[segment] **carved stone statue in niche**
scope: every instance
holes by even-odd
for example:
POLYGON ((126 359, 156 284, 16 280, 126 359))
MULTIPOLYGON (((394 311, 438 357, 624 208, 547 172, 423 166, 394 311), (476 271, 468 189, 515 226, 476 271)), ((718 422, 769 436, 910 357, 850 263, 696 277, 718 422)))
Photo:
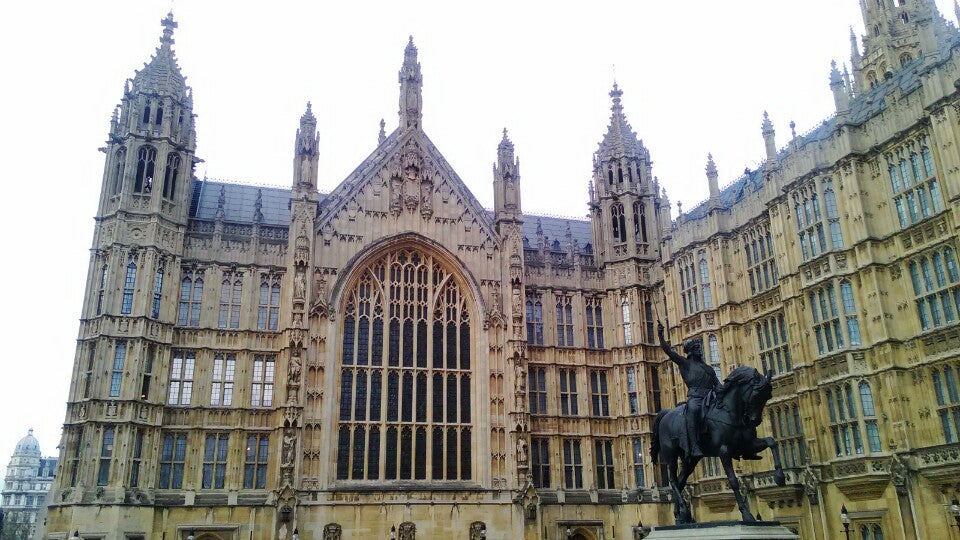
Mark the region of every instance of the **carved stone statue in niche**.
POLYGON ((296 449, 296 439, 295 430, 287 428, 289 429, 284 430, 282 441, 282 446, 281 467, 293 467, 295 459, 296 449))
POLYGON ((525 438, 520 434, 517 441, 517 458, 518 464, 522 465, 526 465, 528 456, 527 453, 527 444, 525 438))
POLYGON ((390 183, 390 210, 394 213, 399 213, 402 209, 402 199, 403 179, 398 169, 391 174, 390 183))
POLYGON ((412 210, 418 206, 420 199, 420 171, 419 167, 411 162, 406 164, 404 168, 403 185, 403 203, 406 208, 412 210))
POLYGON ((399 540, 415 540, 416 534, 416 527, 414 523, 410 522, 402 522, 399 528, 399 534, 398 536, 399 540))
POLYGON ((486 528, 485 524, 482 522, 476 521, 478 522, 473 522, 470 526, 469 536, 469 540, 480 540, 485 538, 486 528))
POLYGON ((306 228, 304 224, 301 224, 301 229, 295 241, 295 259, 297 262, 306 263, 309 257, 309 240, 306 233, 306 228))
POLYGON ((514 357, 515 383, 516 394, 524 394, 526 391, 526 373, 524 367, 522 358, 518 357, 514 357))
POLYGON ((294 299, 303 300, 305 297, 305 291, 306 287, 305 282, 305 266, 297 266, 295 270, 294 281, 294 299))
POLYGON ((420 182, 420 211, 422 216, 427 217, 431 216, 433 212, 432 206, 433 184, 432 180, 425 178, 420 182))
POLYGON ((342 528, 339 524, 335 523, 330 523, 325 526, 323 532, 323 540, 341 540, 342 528))

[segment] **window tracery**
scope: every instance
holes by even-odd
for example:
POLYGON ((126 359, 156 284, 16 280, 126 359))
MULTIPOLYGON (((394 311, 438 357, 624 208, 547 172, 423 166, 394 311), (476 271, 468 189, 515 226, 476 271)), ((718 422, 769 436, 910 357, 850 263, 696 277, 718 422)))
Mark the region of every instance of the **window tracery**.
POLYGON ((472 360, 469 300, 454 276, 436 259, 412 248, 386 254, 364 267, 352 289, 345 296, 341 358, 336 477, 340 480, 428 480, 472 480, 472 360))

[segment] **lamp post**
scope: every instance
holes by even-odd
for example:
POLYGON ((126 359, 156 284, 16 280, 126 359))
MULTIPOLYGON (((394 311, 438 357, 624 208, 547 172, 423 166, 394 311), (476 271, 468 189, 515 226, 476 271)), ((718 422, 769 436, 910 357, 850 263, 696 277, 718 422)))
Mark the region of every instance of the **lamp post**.
POLYGON ((79 531, 77 530, 75 530, 73 534, 70 538, 69 540, 81 540, 80 536, 79 535, 79 531))
POLYGON ((960 501, 958 501, 957 497, 954 497, 951 502, 950 508, 949 509, 955 520, 957 525, 958 529, 960 529, 960 501))
POLYGON ((396 527, 394 526, 392 526, 390 532, 390 540, 396 540, 396 527))
POLYGON ((299 535, 298 528, 295 527, 294 532, 293 530, 292 540, 299 540, 299 535))
POLYGON ((850 518, 844 503, 841 509, 840 518, 844 528, 846 540, 850 539, 849 531, 850 527, 850 518))
POLYGON ((573 535, 572 531, 570 527, 567 527, 566 530, 566 537, 568 540, 573 537, 571 536, 573 535))

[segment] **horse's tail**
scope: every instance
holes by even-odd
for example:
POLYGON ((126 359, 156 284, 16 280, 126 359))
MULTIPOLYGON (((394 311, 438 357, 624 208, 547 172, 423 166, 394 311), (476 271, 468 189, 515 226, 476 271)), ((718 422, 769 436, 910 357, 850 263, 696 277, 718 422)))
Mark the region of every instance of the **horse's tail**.
POLYGON ((653 424, 653 431, 651 449, 651 458, 653 464, 658 464, 660 445, 659 426, 662 419, 669 410, 665 409, 658 412, 658 413, 653 424))

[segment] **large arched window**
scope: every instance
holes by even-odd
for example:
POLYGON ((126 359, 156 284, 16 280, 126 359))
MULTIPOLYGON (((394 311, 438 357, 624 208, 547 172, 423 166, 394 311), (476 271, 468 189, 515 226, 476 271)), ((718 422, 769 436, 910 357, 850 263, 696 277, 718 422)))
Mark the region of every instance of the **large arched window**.
POLYGON ((615 203, 611 208, 611 219, 613 238, 615 243, 625 243, 627 237, 625 216, 623 204, 615 203))
POLYGON ((346 291, 343 312, 336 478, 342 480, 472 480, 472 407, 470 302, 460 283, 437 259, 413 249, 406 249, 383 255, 364 268, 352 288, 346 291))
POLYGON ((173 199, 175 196, 181 161, 179 155, 172 153, 168 155, 167 160, 162 194, 165 199, 173 199))
POLYGON ((126 148, 120 147, 115 154, 115 159, 113 171, 113 179, 112 194, 115 195, 121 192, 125 168, 126 156, 126 148))

